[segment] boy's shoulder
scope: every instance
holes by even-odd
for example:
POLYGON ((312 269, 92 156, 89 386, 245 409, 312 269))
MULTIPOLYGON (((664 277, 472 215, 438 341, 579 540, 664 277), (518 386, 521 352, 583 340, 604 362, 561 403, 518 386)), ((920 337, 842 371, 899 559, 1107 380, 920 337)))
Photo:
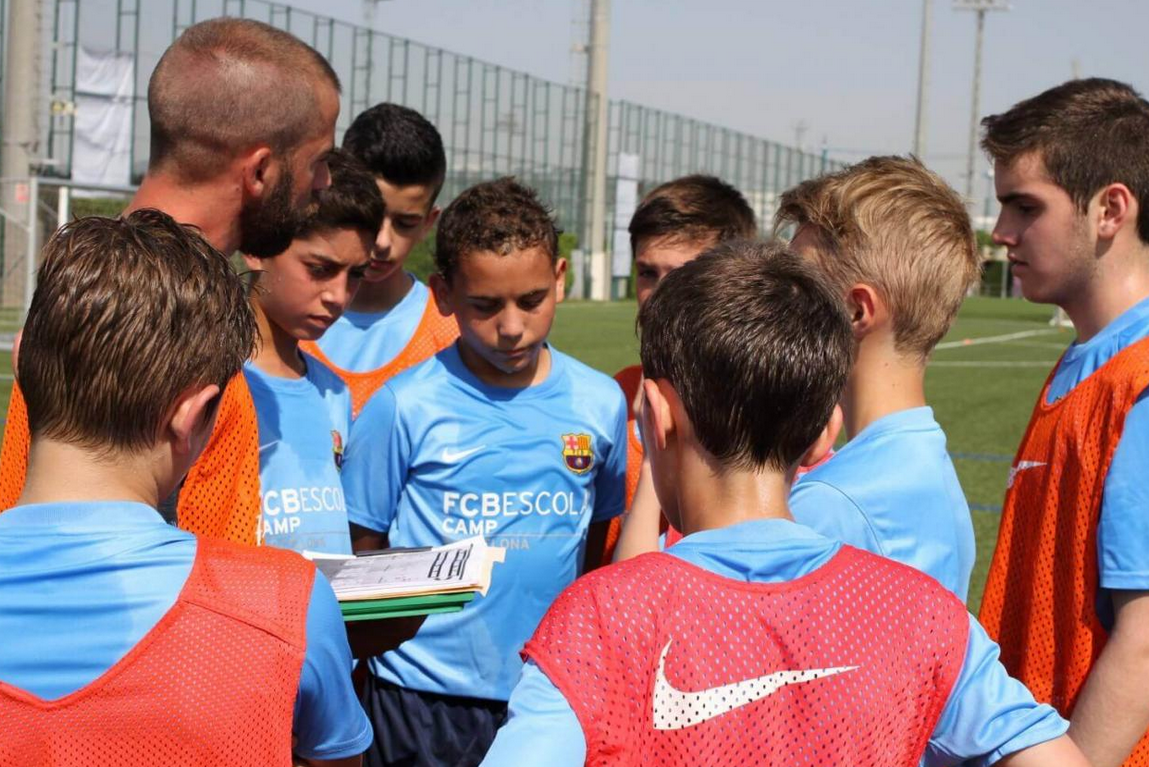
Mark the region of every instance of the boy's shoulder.
POLYGON ((549 350, 557 358, 565 369, 567 378, 567 384, 579 392, 594 398, 594 400, 625 408, 625 403, 619 383, 612 377, 595 369, 575 358, 560 351, 552 345, 549 350))
POLYGON ((447 358, 453 356, 457 358, 457 352, 452 345, 390 378, 384 385, 398 401, 413 397, 421 401, 427 399, 429 391, 448 385, 453 376, 447 358))

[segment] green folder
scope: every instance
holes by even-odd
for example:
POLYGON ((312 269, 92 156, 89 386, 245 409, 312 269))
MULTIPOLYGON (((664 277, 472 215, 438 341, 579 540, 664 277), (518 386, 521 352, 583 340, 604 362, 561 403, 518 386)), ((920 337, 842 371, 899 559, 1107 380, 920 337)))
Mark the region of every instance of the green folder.
POLYGON ((340 603, 341 611, 345 622, 385 619, 455 612, 461 611, 465 605, 475 598, 476 592, 472 591, 445 593, 392 598, 345 601, 340 603))

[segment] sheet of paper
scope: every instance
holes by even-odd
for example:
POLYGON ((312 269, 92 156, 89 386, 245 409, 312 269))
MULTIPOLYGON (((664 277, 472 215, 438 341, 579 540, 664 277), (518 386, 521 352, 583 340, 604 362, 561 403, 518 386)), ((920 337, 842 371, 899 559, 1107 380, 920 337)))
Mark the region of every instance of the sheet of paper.
POLYGON ((474 537, 446 545, 423 550, 401 551, 353 558, 313 556, 313 561, 329 580, 338 599, 342 601, 462 591, 477 591, 484 594, 489 587, 493 565, 505 560, 505 549, 488 546, 482 537, 474 537))

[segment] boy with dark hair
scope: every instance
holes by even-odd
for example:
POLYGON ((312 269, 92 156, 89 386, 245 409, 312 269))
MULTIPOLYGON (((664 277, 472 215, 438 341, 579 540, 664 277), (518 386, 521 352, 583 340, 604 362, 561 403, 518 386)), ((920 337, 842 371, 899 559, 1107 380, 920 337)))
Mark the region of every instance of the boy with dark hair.
POLYGON ((773 245, 735 241, 720 246, 669 274, 640 312, 644 402, 641 418, 660 508, 686 537, 667 551, 642 555, 582 577, 556 600, 523 652, 528 662, 510 700, 511 715, 483 764, 618 765, 918 765, 924 754, 943 763, 990 764, 1009 756, 1011 765, 1085 765, 1053 708, 1041 706, 996 663, 996 647, 952 594, 914 569, 828 539, 793 521, 786 502, 797 466, 830 449, 842 421, 834 408, 851 369, 852 331, 835 292, 795 256, 773 245))
POLYGON ((440 310, 456 318, 461 336, 456 344, 385 384, 369 402, 354 425, 344 475, 355 549, 438 545, 478 534, 509 551, 490 592, 455 614, 429 616, 414 639, 372 660, 365 704, 378 729, 368 764, 474 765, 481 759, 505 716, 506 700, 522 666, 517 653, 554 597, 579 574, 585 551, 600 552, 607 522, 623 510, 625 463, 625 407, 616 383, 547 344, 557 302, 562 299, 566 264, 558 255, 556 225, 532 190, 508 178, 473 186, 451 203, 440 220, 431 285, 440 310))
POLYGON ((979 270, 974 234, 962 200, 943 180, 912 158, 874 157, 833 174, 804 182, 781 196, 775 227, 796 226, 792 247, 822 272, 846 303, 857 347, 855 361, 841 401, 848 441, 827 463, 812 470, 795 485, 790 504, 796 520, 830 537, 913 566, 934 577, 964 601, 976 556, 971 515, 946 446, 946 437, 925 401, 924 380, 928 356, 948 330, 979 270))
POLYGON ((260 537, 264 543, 297 550, 350 555, 351 544, 340 472, 352 415, 350 391, 341 379, 315 358, 299 349, 300 342, 316 340, 336 321, 351 300, 367 265, 384 212, 383 201, 371 173, 349 154, 338 149, 328 157, 333 184, 319 194, 314 212, 303 221, 295 238, 284 252, 263 259, 246 253, 243 257, 255 276, 249 289, 260 335, 258 350, 244 368, 259 423, 262 515, 260 537))
MULTIPOLYGON (((755 238, 758 230, 754 212, 738 190, 714 176, 690 175, 664 183, 647 194, 636 210, 628 227, 636 266, 636 298, 640 310, 661 279, 672 270, 693 259, 706 249, 726 240, 755 238)), ((635 415, 635 405, 642 377, 641 365, 632 365, 614 374, 624 393, 628 408, 627 514, 613 521, 609 530, 603 560, 622 559, 652 548, 659 532, 667 531, 666 519, 660 514, 649 480, 649 467, 643 462, 643 451, 635 415), (624 518, 627 535, 621 538, 624 518)))
POLYGON ((256 328, 241 285, 227 260, 195 230, 147 208, 118 220, 87 217, 65 226, 46 246, 27 322, 18 373, 25 384, 32 438, 27 477, 20 503, 0 516, 0 632, 6 643, 0 657, 0 764, 292 764, 293 737, 298 757, 308 764, 355 765, 370 740, 370 725, 357 709, 350 679, 351 658, 340 612, 330 587, 313 566, 291 552, 242 546, 177 530, 156 514, 156 505, 174 489, 208 441, 223 390, 251 352, 256 328))
POLYGON ((1144 475, 1149 456, 1149 141, 1149 103, 1128 85, 1101 78, 1066 82, 984 120, 983 147, 995 161, 995 186, 1002 208, 993 234, 995 242, 1007 247, 1012 270, 1028 300, 1060 306, 1072 321, 1078 335, 1056 366, 1040 396, 1010 473, 999 534, 981 609, 981 620, 1001 645, 1003 664, 1042 699, 1073 719, 1070 731, 1095 766, 1149 765, 1149 583, 1149 494, 1144 475))
POLYGON ((374 253, 350 307, 317 342, 310 342, 303 347, 334 370, 350 387, 355 416, 370 397, 388 378, 421 362, 453 343, 458 333, 455 323, 438 311, 427 287, 403 268, 408 256, 432 229, 441 211, 434 205, 445 179, 446 159, 440 135, 433 125, 414 110, 385 102, 360 113, 344 135, 343 148, 359 159, 374 175, 385 204, 384 220, 375 240, 374 253))

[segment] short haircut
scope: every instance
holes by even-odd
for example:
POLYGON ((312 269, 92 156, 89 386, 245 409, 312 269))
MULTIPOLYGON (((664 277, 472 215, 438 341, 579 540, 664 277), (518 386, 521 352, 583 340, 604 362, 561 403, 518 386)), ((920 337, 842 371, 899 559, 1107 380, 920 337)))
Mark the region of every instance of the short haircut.
POLYGON ((812 227, 820 242, 819 265, 842 295, 854 284, 863 283, 874 287, 885 301, 892 316, 897 351, 925 360, 948 330, 980 268, 975 236, 962 198, 938 176, 915 159, 889 156, 870 158, 831 175, 806 181, 782 194, 775 220, 775 232, 789 224, 812 227))
POLYGON ((78 219, 61 228, 45 246, 18 360, 19 381, 26 400, 31 434, 95 450, 132 452, 156 445, 162 420, 179 395, 193 386, 215 384, 223 389, 251 354, 257 330, 244 288, 227 258, 213 248, 195 228, 179 224, 162 212, 145 208, 120 219, 92 217, 78 219))
POLYGON ((372 175, 362 164, 346 151, 337 149, 328 154, 328 164, 331 176, 331 185, 316 194, 316 202, 308 216, 303 219, 296 233, 296 238, 302 238, 318 232, 342 229, 352 229, 369 234, 372 239, 376 237, 382 224, 385 210, 383 199, 372 175))
POLYGON ((278 157, 283 158, 319 126, 317 90, 324 82, 338 91, 340 87, 337 75, 322 55, 289 33, 258 21, 225 17, 204 21, 188 27, 163 54, 151 77, 147 93, 151 128, 150 169, 165 169, 188 181, 201 181, 217 175, 239 153, 266 143, 278 157))
POLYGON ((444 184, 446 172, 446 156, 440 134, 433 124, 415 110, 392 103, 380 103, 359 114, 344 134, 342 147, 355 155, 375 175, 396 186, 423 185, 433 188, 432 204, 444 184))
POLYGON ((558 231, 551 213, 540 201, 535 191, 517 182, 514 178, 506 177, 478 184, 462 192, 444 211, 438 222, 434 255, 437 272, 450 283, 463 256, 484 251, 507 255, 515 251, 538 247, 542 248, 554 263, 558 258, 558 231))
POLYGON ((769 467, 784 471, 792 467, 819 437, 841 395, 851 367, 853 344, 850 325, 840 299, 823 278, 780 244, 739 240, 722 243, 667 275, 640 311, 641 355, 644 377, 667 380, 678 394, 701 445, 725 467, 742 470, 769 467))
POLYGON ((1095 193, 1107 185, 1120 182, 1126 185, 1137 199, 1139 207, 1137 228, 1140 240, 1149 244, 1149 103, 1129 85, 1109 79, 1072 80, 1019 103, 1006 112, 984 118, 982 147, 995 161, 1009 165, 1025 154, 1037 153, 1053 183, 1065 190, 1083 213, 1095 193))
POLYGON ((758 232, 755 214, 743 196, 738 190, 716 177, 707 175, 690 175, 664 183, 647 194, 634 213, 629 225, 632 253, 636 258, 641 243, 658 238, 670 237, 679 242, 705 241, 711 244, 738 238, 753 239, 758 232))

